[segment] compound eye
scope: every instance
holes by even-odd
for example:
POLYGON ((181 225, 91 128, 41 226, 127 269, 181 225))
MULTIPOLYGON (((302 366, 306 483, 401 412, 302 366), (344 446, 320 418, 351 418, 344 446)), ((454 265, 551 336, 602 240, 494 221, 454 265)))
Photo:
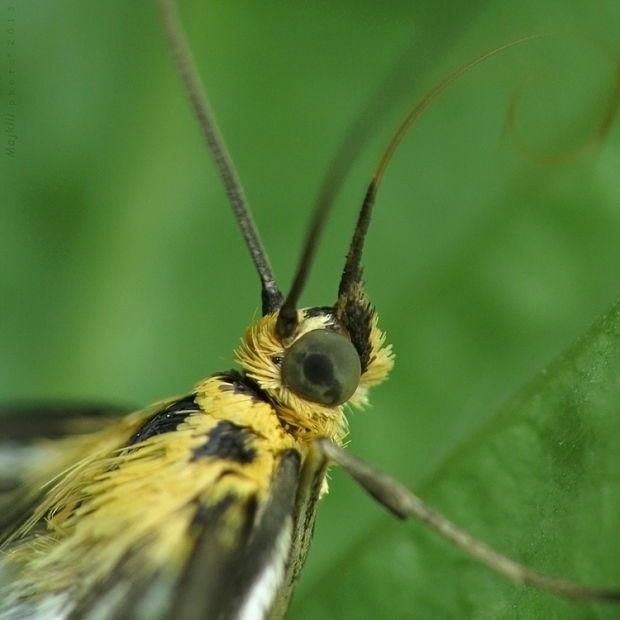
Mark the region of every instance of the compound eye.
POLYGON ((347 401, 357 389, 361 374, 361 366, 358 353, 348 338, 333 331, 318 329, 307 333, 297 340, 286 353, 282 365, 282 378, 286 385, 297 394, 311 401, 329 406, 337 406, 347 401))

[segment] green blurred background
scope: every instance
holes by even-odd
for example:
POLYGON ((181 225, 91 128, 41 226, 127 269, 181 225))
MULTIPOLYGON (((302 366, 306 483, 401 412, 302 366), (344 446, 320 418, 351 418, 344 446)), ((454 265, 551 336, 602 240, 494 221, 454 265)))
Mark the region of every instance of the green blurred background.
MULTIPOLYGON (((523 45, 492 60, 460 80, 420 120, 396 156, 380 193, 364 260, 368 290, 397 353, 397 364, 389 382, 374 392, 372 409, 351 415, 351 450, 433 497, 432 477, 451 452, 492 418, 497 407, 580 335, 620 293, 620 126, 616 121, 602 143, 577 158, 574 152, 596 132, 614 95, 620 16, 618 1, 424 2, 182 2, 182 11, 200 68, 282 288, 290 282, 308 216, 327 165, 365 101, 404 53, 408 54, 397 83, 383 98, 384 116, 373 124, 373 137, 364 145, 335 206, 303 301, 307 305, 331 304, 362 193, 385 142, 412 101, 455 67, 491 47, 523 35, 552 30, 564 35, 523 45), (508 130, 508 110, 516 99, 515 132, 508 130)), ((0 395, 4 400, 70 398, 143 405, 169 395, 186 393, 199 378, 232 365, 231 351, 260 307, 257 280, 166 48, 151 2, 3 0, 4 19, 12 9, 16 18, 17 144, 14 158, 2 154, 0 231, 2 252, 0 395)), ((314 544, 290 617, 532 617, 522 592, 476 566, 420 528, 401 525, 382 512, 339 472, 333 473, 332 490, 321 506, 314 544), (468 592, 440 604, 442 591, 454 593, 464 569, 471 573, 468 592)), ((462 524, 518 555, 511 513, 462 524)), ((545 595, 533 595, 541 617, 603 617, 610 610, 561 602, 545 595)), ((475 505, 477 491, 494 482, 479 478, 464 493, 475 505)), ((536 521, 536 506, 523 505, 523 520, 536 521)), ((563 571, 550 560, 539 567, 563 571)))

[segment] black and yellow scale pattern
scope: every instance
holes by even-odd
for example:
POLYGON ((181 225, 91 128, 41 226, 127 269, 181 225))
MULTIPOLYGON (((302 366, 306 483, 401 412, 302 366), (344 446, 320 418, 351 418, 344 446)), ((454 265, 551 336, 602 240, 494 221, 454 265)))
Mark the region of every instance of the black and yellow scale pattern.
MULTIPOLYGON (((312 534, 317 500, 326 490, 326 462, 313 447, 314 440, 324 436, 341 445, 347 433, 344 405, 365 406, 368 389, 385 379, 393 363, 391 349, 377 325, 377 317, 359 285, 335 306, 299 309, 297 330, 285 347, 276 333, 277 313, 268 314, 249 327, 235 355, 241 370, 216 373, 199 382, 190 395, 165 401, 126 416, 98 431, 40 443, 41 458, 28 458, 11 489, 0 496, 1 505, 12 513, 12 523, 6 524, 0 577, 12 583, 1 592, 0 613, 1 618, 145 618, 190 617, 213 618, 247 618, 280 617, 285 611, 312 534), (336 334, 351 342, 360 359, 359 382, 346 402, 326 406, 300 396, 283 381, 282 367, 290 350, 307 334, 336 334)), ((318 384, 338 395, 342 388, 337 369, 325 358, 309 368, 318 384)))

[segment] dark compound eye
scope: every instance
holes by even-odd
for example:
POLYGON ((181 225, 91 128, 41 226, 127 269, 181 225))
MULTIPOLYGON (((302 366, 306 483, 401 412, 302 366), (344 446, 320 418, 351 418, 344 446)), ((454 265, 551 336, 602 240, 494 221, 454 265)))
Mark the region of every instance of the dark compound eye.
POLYGON ((335 332, 320 329, 309 332, 296 341, 286 353, 282 365, 282 378, 286 385, 297 394, 311 401, 325 405, 334 406, 344 403, 352 396, 358 386, 361 374, 361 366, 359 356, 355 348, 347 338, 335 332))

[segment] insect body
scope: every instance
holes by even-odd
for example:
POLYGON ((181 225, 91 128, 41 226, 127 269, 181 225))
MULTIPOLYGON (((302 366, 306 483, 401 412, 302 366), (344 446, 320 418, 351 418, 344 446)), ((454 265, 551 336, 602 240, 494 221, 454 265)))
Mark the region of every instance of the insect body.
MULTIPOLYGON (((112 428, 78 439, 67 439, 50 448, 45 476, 60 476, 23 525, 11 536, 5 568, 18 574, 5 601, 7 618, 56 613, 86 617, 101 607, 113 615, 153 617, 153 600, 158 601, 157 617, 178 614, 185 604, 190 617, 195 606, 203 617, 261 617, 273 606, 279 588, 283 593, 279 603, 282 612, 306 552, 314 519, 315 505, 325 486, 325 461, 309 458, 313 440, 327 436, 340 444, 347 430, 341 402, 365 403, 367 388, 384 378, 392 364, 389 346, 385 347, 372 310, 362 298, 348 310, 358 312, 356 338, 362 337, 363 355, 359 355, 348 337, 352 317, 323 307, 299 310, 299 323, 290 346, 285 349, 275 336, 276 315, 270 313, 249 329, 236 355, 244 374, 233 371, 214 375, 199 383, 191 395, 163 403, 131 415, 112 428), (300 475, 308 480, 308 487, 298 494, 300 475), (312 401, 295 393, 315 390, 312 401), (354 385, 338 373, 353 374, 354 385), (297 548, 290 556, 293 539, 297 548)), ((35 489, 47 480, 28 480, 35 489)))
MULTIPOLYGON (((389 149, 368 191, 333 307, 296 308, 326 207, 319 205, 294 286, 285 300, 277 288, 214 125, 196 83, 170 4, 162 2, 172 43, 239 218, 262 283, 263 317, 250 327, 236 354, 241 371, 225 371, 202 380, 192 393, 131 414, 98 431, 41 445, 30 465, 22 469, 3 500, 7 509, 2 576, 6 584, 0 608, 5 617, 38 617, 258 618, 283 615, 307 551, 317 502, 326 487, 325 474, 329 460, 338 463, 399 517, 417 515, 480 559, 518 581, 526 581, 575 596, 617 597, 617 593, 589 590, 533 573, 468 537, 391 480, 344 453, 340 447, 347 432, 343 404, 364 405, 369 388, 385 379, 393 359, 361 284, 361 251, 376 189, 391 153, 389 149)), ((403 127, 407 128, 421 108, 416 108, 403 127)))

